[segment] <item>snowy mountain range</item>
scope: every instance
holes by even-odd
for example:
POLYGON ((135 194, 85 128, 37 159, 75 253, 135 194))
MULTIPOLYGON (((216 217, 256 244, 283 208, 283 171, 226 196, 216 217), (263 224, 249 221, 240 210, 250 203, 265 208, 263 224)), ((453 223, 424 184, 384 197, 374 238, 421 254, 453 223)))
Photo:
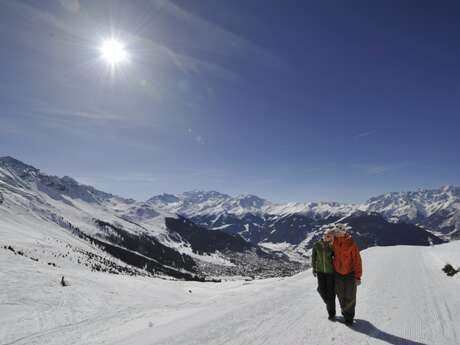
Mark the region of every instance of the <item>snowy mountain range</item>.
POLYGON ((380 196, 369 199, 364 206, 366 210, 378 212, 391 221, 405 222, 419 225, 431 231, 439 233, 450 239, 460 239, 460 187, 446 186, 439 189, 423 190, 412 192, 403 192, 387 193, 380 196))
POLYGON ((294 262, 290 262, 286 256, 244 241, 239 235, 231 234, 221 231, 203 229, 184 217, 162 210, 157 210, 145 203, 119 197, 79 183, 69 177, 61 178, 44 174, 38 169, 10 157, 2 157, 0 161, 0 224, 2 230, 0 236, 1 243, 7 247, 15 243, 18 251, 18 234, 20 242, 38 239, 40 243, 39 247, 46 247, 49 252, 42 260, 48 260, 50 256, 71 255, 73 251, 74 260, 95 269, 136 274, 172 276, 177 278, 201 280, 215 277, 240 275, 251 276, 274 276, 291 274, 300 270, 301 264, 294 262), (48 242, 61 238, 57 247, 48 242))
POLYGON ((413 192, 388 193, 372 198, 361 204, 349 204, 333 202, 318 202, 277 204, 253 195, 246 195, 234 197, 216 192, 194 191, 175 195, 161 194, 146 201, 157 209, 181 214, 206 227, 240 235, 250 242, 261 244, 268 247, 281 249, 294 248, 299 249, 310 248, 329 223, 348 221, 348 217, 353 216, 355 227, 361 230, 356 236, 362 243, 365 248, 372 245, 387 245, 393 243, 395 235, 390 230, 377 234, 369 235, 384 224, 386 229, 393 228, 396 223, 405 228, 418 229, 416 235, 422 233, 426 244, 438 241, 437 236, 447 240, 460 238, 460 188, 449 186, 438 189, 413 192), (368 224, 367 230, 358 225, 360 218, 363 224, 368 224), (375 221, 371 226, 369 222, 370 217, 375 221), (421 232, 421 228, 426 229, 425 233, 421 232), (364 235, 363 229, 368 232, 364 235))
POLYGON ((72 248, 74 260, 94 269, 136 274, 171 276, 184 279, 201 279, 235 275, 264 277, 292 274, 302 269, 308 261, 309 250, 327 228, 337 222, 346 223, 361 248, 399 244, 424 245, 441 243, 445 239, 455 239, 459 232, 460 218, 459 188, 449 186, 439 190, 387 194, 374 198, 363 204, 345 204, 332 202, 276 204, 253 195, 246 195, 234 197, 214 191, 192 191, 175 195, 161 194, 142 202, 113 195, 79 183, 70 177, 58 177, 45 174, 38 169, 11 157, 2 157, 0 161, 0 227, 14 230, 1 232, 0 239, 4 245, 25 241, 36 239, 57 255, 70 255, 68 248, 72 248), (57 238, 63 248, 57 249, 48 242, 57 238), (18 225, 23 231, 17 231, 18 225))
POLYGON ((234 197, 214 191, 204 191, 197 190, 174 195, 172 194, 161 194, 151 198, 146 202, 157 208, 180 214, 189 217, 193 217, 199 215, 205 215, 210 216, 215 215, 230 214, 238 216, 243 216, 247 214, 267 214, 276 215, 301 214, 309 216, 319 216, 322 218, 326 218, 330 216, 347 214, 357 209, 359 205, 347 204, 342 204, 335 202, 321 202, 276 204, 254 195, 242 195, 234 197))
POLYGON ((411 192, 393 192, 374 197, 361 204, 350 204, 334 202, 321 202, 277 204, 253 195, 243 195, 234 197, 214 191, 193 191, 175 195, 169 194, 162 194, 150 198, 147 203, 157 208, 171 212, 181 214, 187 217, 205 216, 209 217, 214 216, 230 215, 244 218, 247 214, 258 215, 285 216, 296 214, 318 219, 326 219, 332 217, 342 217, 360 211, 381 213, 387 220, 394 222, 403 222, 420 225, 431 231, 437 231, 449 236, 455 236, 460 228, 460 187, 446 186, 438 189, 422 190, 411 192))

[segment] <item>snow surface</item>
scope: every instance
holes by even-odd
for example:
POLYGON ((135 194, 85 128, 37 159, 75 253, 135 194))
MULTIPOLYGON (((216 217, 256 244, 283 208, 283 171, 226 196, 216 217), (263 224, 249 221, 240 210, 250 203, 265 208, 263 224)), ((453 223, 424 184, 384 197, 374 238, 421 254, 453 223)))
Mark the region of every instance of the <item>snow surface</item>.
POLYGON ((316 282, 310 270, 289 278, 277 278, 254 281, 235 281, 219 283, 207 283, 172 281, 155 278, 122 276, 88 271, 79 266, 50 267, 0 248, 0 344, 48 344, 124 344, 150 345, 159 344, 333 344, 427 344, 452 345, 460 343, 460 274, 449 278, 440 270, 447 261, 456 266, 460 265, 460 241, 433 247, 373 247, 362 252, 364 267, 363 283, 358 289, 356 323, 350 328, 339 322, 327 321, 325 308, 316 291, 316 282), (58 285, 62 274, 71 285, 66 288, 58 285))

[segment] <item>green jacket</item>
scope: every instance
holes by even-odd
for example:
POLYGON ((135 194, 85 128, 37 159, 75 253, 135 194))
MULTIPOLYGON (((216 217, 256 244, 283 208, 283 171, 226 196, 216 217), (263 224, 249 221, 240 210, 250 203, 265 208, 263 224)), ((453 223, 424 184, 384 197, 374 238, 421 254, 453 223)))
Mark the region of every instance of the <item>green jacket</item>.
POLYGON ((330 273, 334 273, 333 260, 334 253, 331 245, 327 243, 320 239, 314 246, 312 252, 311 262, 313 271, 315 272, 330 273))

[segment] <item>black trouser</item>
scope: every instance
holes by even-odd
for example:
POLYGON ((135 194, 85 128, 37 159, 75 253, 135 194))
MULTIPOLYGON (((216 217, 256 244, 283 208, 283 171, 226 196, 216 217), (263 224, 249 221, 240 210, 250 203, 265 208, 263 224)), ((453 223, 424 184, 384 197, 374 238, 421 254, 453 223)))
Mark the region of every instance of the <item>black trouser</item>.
POLYGON ((330 317, 336 316, 335 299, 335 280, 334 273, 326 273, 318 272, 317 275, 318 282, 318 286, 317 290, 326 305, 327 310, 330 317))
POLYGON ((357 293, 356 283, 354 275, 354 272, 346 275, 342 275, 337 273, 335 275, 335 288, 337 296, 338 297, 342 312, 343 317, 344 315, 345 321, 351 322, 353 319, 355 314, 356 298, 356 291, 357 293))

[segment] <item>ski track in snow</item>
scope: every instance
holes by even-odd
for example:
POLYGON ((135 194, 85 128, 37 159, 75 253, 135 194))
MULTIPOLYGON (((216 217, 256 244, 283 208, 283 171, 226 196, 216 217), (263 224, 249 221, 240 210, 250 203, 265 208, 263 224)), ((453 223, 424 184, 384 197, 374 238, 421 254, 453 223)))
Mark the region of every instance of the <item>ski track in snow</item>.
MULTIPOLYGON (((92 273, 77 267, 62 272, 4 250, 0 252, 0 345, 63 344, 127 344, 146 345, 207 344, 246 345, 315 344, 362 345, 366 344, 447 345, 460 344, 460 276, 447 277, 441 270, 449 253, 460 253, 460 242, 434 247, 397 247, 373 248, 363 251, 364 269, 363 283, 359 288, 355 323, 351 329, 339 321, 333 322, 327 320, 325 308, 316 291, 316 282, 310 270, 289 278, 277 278, 249 282, 237 281, 218 284, 172 281, 151 278, 119 276, 100 273, 92 273), (61 272, 72 285, 64 288, 58 286, 61 272)), ((453 254, 456 261, 460 259, 460 254, 453 254)))

